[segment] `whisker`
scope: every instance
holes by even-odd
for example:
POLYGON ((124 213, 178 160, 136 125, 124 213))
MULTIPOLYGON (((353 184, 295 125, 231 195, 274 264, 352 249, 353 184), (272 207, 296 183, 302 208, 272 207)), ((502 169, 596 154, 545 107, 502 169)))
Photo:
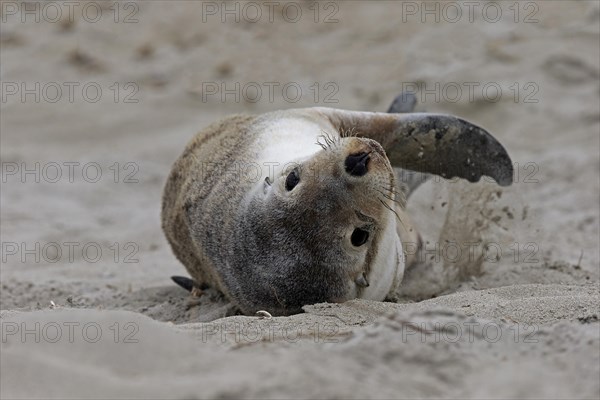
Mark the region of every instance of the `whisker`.
POLYGON ((345 129, 341 129, 340 132, 340 136, 343 138, 351 137, 355 137, 359 134, 358 133, 354 131, 356 131, 355 127, 350 127, 352 128, 345 129))
POLYGON ((320 135, 319 137, 318 135, 317 144, 322 148, 325 150, 331 150, 332 148, 331 142, 328 138, 328 137, 324 135, 320 135), (321 140, 322 139, 325 143, 322 143, 321 140))
POLYGON ((318 137, 319 139, 317 143, 318 144, 323 148, 326 148, 323 146, 326 146, 328 150, 333 150, 338 147, 339 147, 341 143, 341 139, 338 133, 334 135, 324 130, 322 130, 322 134, 318 137), (322 143, 321 140, 325 142, 326 143, 322 143))
POLYGON ((319 140, 320 136, 315 143, 320 146, 322 149, 326 151, 330 149, 329 148, 326 144, 320 142, 319 140))
POLYGON ((381 185, 381 188, 389 193, 390 193, 390 195, 394 196, 401 206, 404 207, 406 203, 406 194, 403 190, 398 188, 394 182, 393 178, 392 181, 389 186, 381 185))
POLYGON ((402 197, 404 193, 402 191, 398 191, 396 186, 393 182, 388 186, 384 185, 380 185, 380 189, 384 190, 388 195, 396 197, 402 197))
POLYGON ((390 195, 388 195, 383 192, 379 191, 380 190, 374 189, 378 192, 383 196, 389 200, 390 200, 402 207, 404 206, 402 202, 399 200, 395 198, 390 195))
POLYGON ((387 209, 394 213, 399 222, 400 222, 406 231, 407 228, 398 214, 395 210, 394 210, 387 204, 382 200, 380 199, 378 199, 387 209))

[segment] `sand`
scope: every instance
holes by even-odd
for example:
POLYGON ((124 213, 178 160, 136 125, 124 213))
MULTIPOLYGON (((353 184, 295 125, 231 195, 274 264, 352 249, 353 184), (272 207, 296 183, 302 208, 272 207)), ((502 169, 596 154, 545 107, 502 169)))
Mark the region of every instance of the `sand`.
POLYGON ((599 250, 600 188, 600 8, 597 2, 540 1, 520 3, 518 17, 508 3, 480 2, 472 23, 464 3, 462 18, 420 21, 424 3, 362 2, 317 3, 297 2, 304 12, 296 23, 277 6, 271 23, 266 4, 258 21, 240 2, 240 21, 221 22, 221 2, 123 2, 116 8, 104 3, 98 22, 91 22, 100 3, 76 3, 72 20, 61 2, 63 17, 54 22, 52 9, 39 8, 40 22, 23 12, 24 3, 3 2, 0 29, 2 96, 0 126, 2 253, 0 298, 1 348, 0 397, 7 398, 600 398, 599 250), (169 276, 187 274, 170 250, 159 226, 160 194, 171 165, 189 139, 205 125, 231 113, 258 113, 285 108, 323 106, 384 112, 400 90, 413 88, 420 83, 418 110, 456 114, 486 128, 505 145, 518 170, 512 187, 433 180, 421 185, 407 205, 425 240, 428 252, 418 267, 407 272, 397 303, 360 301, 306 306, 304 314, 268 319, 237 315, 236 308, 211 288, 195 299, 170 281, 169 276), (503 15, 494 23, 491 7, 500 7, 503 15), (295 101, 293 89, 300 87, 303 94, 295 101))

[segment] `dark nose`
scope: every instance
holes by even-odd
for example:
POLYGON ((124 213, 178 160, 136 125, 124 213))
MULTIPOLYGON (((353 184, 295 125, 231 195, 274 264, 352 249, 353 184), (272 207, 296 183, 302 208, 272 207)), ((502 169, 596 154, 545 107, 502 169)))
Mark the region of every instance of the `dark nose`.
POLYGON ((354 176, 364 176, 367 172, 367 165, 370 159, 369 153, 362 152, 360 153, 352 154, 347 157, 345 161, 345 168, 348 173, 354 176))

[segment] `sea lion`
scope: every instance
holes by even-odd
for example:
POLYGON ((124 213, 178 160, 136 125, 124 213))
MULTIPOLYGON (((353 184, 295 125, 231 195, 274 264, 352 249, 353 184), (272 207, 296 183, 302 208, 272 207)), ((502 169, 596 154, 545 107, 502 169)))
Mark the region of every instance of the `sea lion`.
MULTIPOLYGON (((287 315, 300 312, 303 305, 321 302, 339 302, 359 298, 381 301, 394 294, 401 281, 407 261, 403 249, 418 242, 418 235, 404 210, 406 186, 397 181, 394 167, 451 178, 458 177, 474 182, 486 174, 503 186, 510 185, 513 173, 511 160, 503 146, 485 130, 460 118, 442 114, 416 113, 403 114, 363 112, 316 107, 271 112, 256 116, 236 115, 210 125, 194 137, 174 164, 164 189, 162 208, 162 227, 175 254, 194 279, 177 278, 183 287, 214 286, 248 315, 263 309, 274 315, 287 315)), ((401 104, 390 111, 407 109, 401 104)))

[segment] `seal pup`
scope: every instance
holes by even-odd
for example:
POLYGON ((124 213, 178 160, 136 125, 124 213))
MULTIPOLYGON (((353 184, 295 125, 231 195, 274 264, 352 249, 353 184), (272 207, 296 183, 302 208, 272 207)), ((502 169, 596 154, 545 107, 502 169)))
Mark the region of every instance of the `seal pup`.
POLYGON ((236 115, 210 125, 194 137, 174 164, 164 189, 161 218, 163 229, 176 257, 182 262, 193 279, 178 282, 187 287, 214 286, 248 315, 264 309, 274 315, 287 315, 300 312, 303 305, 321 302, 341 302, 356 298, 381 301, 394 294, 400 284, 406 264, 404 246, 418 242, 418 234, 404 211, 405 197, 397 182, 394 167, 451 178, 458 177, 474 182, 486 174, 502 186, 510 185, 513 173, 510 157, 500 143, 485 130, 460 118, 442 114, 416 113, 399 114, 363 112, 316 107, 271 112, 256 116, 236 115))

